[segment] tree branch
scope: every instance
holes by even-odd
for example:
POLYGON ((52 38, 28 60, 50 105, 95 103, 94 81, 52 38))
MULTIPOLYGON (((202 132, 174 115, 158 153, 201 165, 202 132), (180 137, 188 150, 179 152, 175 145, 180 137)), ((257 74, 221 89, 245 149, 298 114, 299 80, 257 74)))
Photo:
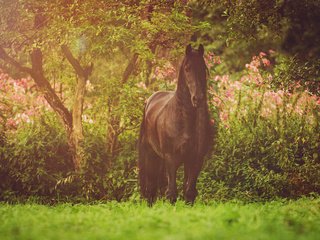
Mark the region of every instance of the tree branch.
POLYGON ((78 76, 86 78, 86 73, 84 69, 82 67, 77 59, 75 58, 74 57, 70 50, 66 45, 62 45, 61 48, 63 53, 69 62, 73 67, 76 72, 76 73, 78 76))
POLYGON ((123 74, 121 83, 126 83, 130 76, 132 74, 136 67, 136 65, 138 58, 138 54, 136 53, 135 52, 133 56, 130 60, 123 74))
POLYGON ((7 54, 4 49, 0 46, 0 58, 4 61, 15 67, 21 71, 24 72, 31 74, 32 73, 32 69, 21 65, 21 64, 7 54))
POLYGON ((57 95, 54 90, 51 86, 50 83, 44 75, 43 71, 42 54, 41 50, 37 48, 33 49, 33 50, 31 54, 31 58, 32 66, 31 75, 33 78, 37 86, 39 91, 43 93, 45 98, 49 104, 53 109, 61 118, 63 121, 67 131, 69 134, 72 130, 72 116, 68 109, 65 107, 61 100, 57 95))

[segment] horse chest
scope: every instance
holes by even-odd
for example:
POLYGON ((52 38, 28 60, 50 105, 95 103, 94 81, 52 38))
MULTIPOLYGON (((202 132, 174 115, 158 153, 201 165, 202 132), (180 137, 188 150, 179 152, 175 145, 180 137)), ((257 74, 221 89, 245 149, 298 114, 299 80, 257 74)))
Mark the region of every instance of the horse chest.
POLYGON ((160 136, 160 145, 163 153, 169 153, 173 154, 177 157, 183 157, 190 154, 192 150, 194 143, 194 138, 192 137, 194 133, 194 124, 192 121, 188 121, 184 118, 182 113, 179 117, 174 117, 175 121, 169 120, 170 124, 164 124, 165 128, 161 129, 162 136, 160 136))

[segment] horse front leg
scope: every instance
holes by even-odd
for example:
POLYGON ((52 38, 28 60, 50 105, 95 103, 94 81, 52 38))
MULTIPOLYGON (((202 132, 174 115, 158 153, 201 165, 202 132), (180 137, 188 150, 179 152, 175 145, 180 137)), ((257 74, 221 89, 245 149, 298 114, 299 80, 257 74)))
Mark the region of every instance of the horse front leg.
POLYGON ((187 178, 185 188, 184 196, 186 203, 188 203, 193 204, 198 193, 196 186, 197 180, 202 167, 202 160, 201 162, 191 163, 186 163, 185 172, 185 176, 187 173, 187 178))
POLYGON ((166 162, 166 167, 168 182, 168 187, 166 193, 166 197, 172 204, 176 202, 177 198, 177 194, 176 177, 177 167, 173 160, 169 160, 167 161, 166 162))

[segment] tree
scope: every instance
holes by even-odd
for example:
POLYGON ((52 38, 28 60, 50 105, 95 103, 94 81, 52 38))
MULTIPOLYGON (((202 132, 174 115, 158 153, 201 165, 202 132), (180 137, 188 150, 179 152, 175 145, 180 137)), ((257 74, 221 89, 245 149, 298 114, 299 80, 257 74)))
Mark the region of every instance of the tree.
MULTIPOLYGON (((58 96, 45 75, 43 64, 43 53, 41 48, 37 46, 32 46, 30 55, 31 63, 31 67, 27 67, 7 54, 2 45, 5 45, 5 41, 2 41, 0 47, 0 56, 4 61, 12 66, 17 68, 20 72, 28 74, 33 78, 38 89, 42 93, 49 104, 62 120, 68 136, 68 142, 73 158, 74 167, 76 171, 80 171, 82 166, 82 157, 83 151, 81 145, 81 141, 83 140, 82 119, 83 104, 85 92, 85 87, 86 81, 92 70, 92 66, 82 67, 77 59, 72 54, 68 47, 62 44, 61 48, 63 53, 74 69, 78 77, 77 81, 75 98, 73 105, 72 114, 67 108, 58 96)), ((32 30, 34 35, 40 33, 46 25, 47 18, 42 14, 43 7, 33 5, 25 9, 31 9, 33 13, 29 20, 33 19, 34 23, 33 27, 29 29, 32 30)), ((41 33, 40 37, 32 39, 36 43, 40 43, 42 39, 41 33)), ((15 6, 18 2, 14 2, 11 7, 15 6)), ((24 7, 21 7, 20 11, 25 10, 24 7)), ((29 41, 31 39, 25 39, 25 41, 29 41)))
POLYGON ((130 126, 120 127, 122 117, 120 112, 114 110, 121 108, 119 98, 121 90, 133 74, 143 72, 144 81, 148 81, 153 66, 161 61, 161 51, 173 51, 172 57, 176 56, 195 31, 207 27, 201 22, 196 25, 192 23, 187 13, 188 5, 183 5, 186 1, 173 1, 169 3, 160 1, 105 1, 101 0, 81 1, 58 0, 41 2, 35 0, 21 1, 17 0, 11 1, 2 0, 1 17, 0 56, 5 64, 5 68, 12 74, 29 74, 34 80, 39 90, 62 121, 67 133, 70 150, 73 156, 75 168, 78 172, 83 164, 83 150, 81 146, 83 141, 82 118, 86 82, 90 76, 94 76, 93 83, 100 86, 110 84, 111 80, 117 79, 117 84, 113 85, 112 95, 105 96, 109 109, 106 113, 108 121, 107 133, 108 137, 107 144, 112 156, 118 147, 118 136, 130 126), (113 71, 109 75, 101 77, 102 68, 108 69, 108 65, 113 65, 115 57, 121 58, 117 71, 113 71), (55 84, 56 79, 65 86, 63 91, 64 99, 56 93, 55 84), (92 61, 98 62, 96 74, 92 73, 92 61), (69 62, 70 66, 64 64, 65 59, 69 62))

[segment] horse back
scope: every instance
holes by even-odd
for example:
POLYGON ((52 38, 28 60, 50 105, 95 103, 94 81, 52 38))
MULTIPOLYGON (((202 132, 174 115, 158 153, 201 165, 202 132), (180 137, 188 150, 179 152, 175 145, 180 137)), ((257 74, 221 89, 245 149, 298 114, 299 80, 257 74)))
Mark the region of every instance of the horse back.
POLYGON ((157 92, 156 92, 149 97, 146 102, 145 113, 147 116, 148 112, 148 111, 155 110, 154 108, 160 109, 161 106, 165 106, 168 101, 174 96, 174 92, 170 91, 159 91, 157 92))
POLYGON ((172 138, 176 137, 176 132, 178 129, 175 124, 177 120, 176 113, 176 108, 174 102, 174 92, 168 92, 160 91, 155 93, 147 100, 145 110, 145 114, 144 118, 145 124, 146 138, 148 142, 157 153, 161 156, 164 152, 163 153, 166 144, 170 144, 172 138))

